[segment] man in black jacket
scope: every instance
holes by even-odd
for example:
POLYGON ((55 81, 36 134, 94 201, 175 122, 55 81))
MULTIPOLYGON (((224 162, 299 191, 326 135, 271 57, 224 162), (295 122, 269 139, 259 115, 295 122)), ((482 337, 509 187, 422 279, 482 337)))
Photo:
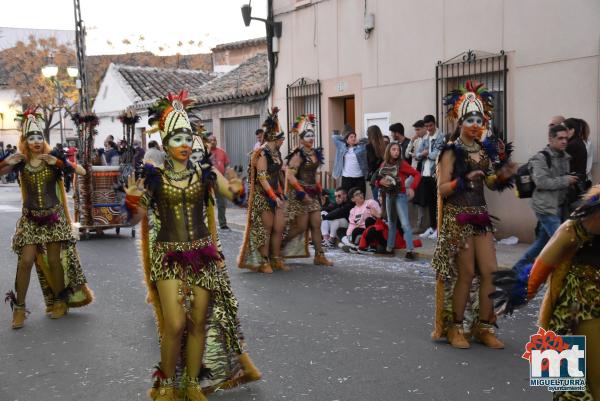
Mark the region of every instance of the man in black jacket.
POLYGON ((354 206, 354 203, 348 200, 347 191, 340 187, 336 189, 335 194, 336 207, 328 213, 323 211, 322 216, 321 231, 323 238, 323 247, 334 247, 339 239, 345 235, 346 228, 348 227, 348 218, 351 210, 354 206))

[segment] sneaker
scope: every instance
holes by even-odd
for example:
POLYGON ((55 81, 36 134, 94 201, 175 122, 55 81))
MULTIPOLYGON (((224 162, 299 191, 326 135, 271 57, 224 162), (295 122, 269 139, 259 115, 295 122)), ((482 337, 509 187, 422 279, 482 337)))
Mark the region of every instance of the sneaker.
POLYGON ((417 258, 416 254, 412 251, 407 251, 405 255, 405 259, 408 260, 415 260, 417 258))
POLYGON ((434 230, 432 234, 427 237, 428 239, 433 240, 437 240, 438 236, 437 230, 434 230))
POLYGON ((383 249, 378 250, 377 254, 379 255, 388 256, 395 256, 395 251, 393 250, 388 250, 388 249, 384 247, 383 249))
POLYGON ((322 247, 330 249, 331 248, 335 248, 336 246, 335 241, 331 239, 327 239, 329 240, 323 240, 322 243, 322 247))
POLYGON ((434 232, 433 228, 429 227, 428 229, 418 236, 421 238, 427 238, 433 234, 434 232))
POLYGON ((344 236, 341 240, 341 242, 340 243, 344 245, 352 246, 353 244, 351 242, 349 237, 348 236, 344 236))
POLYGON ((341 248, 344 252, 354 254, 358 253, 358 249, 355 246, 351 245, 347 245, 343 244, 341 248))
POLYGON ((373 247, 369 247, 365 249, 358 248, 357 251, 357 253, 360 254, 371 255, 376 253, 376 249, 372 248, 373 247))

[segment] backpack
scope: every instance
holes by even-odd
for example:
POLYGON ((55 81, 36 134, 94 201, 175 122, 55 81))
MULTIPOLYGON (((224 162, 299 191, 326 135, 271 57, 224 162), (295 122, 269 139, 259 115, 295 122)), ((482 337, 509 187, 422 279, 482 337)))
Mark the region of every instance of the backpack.
MULTIPOLYGON (((527 198, 531 198, 536 186, 532 178, 531 158, 529 161, 518 168, 515 178, 515 182, 517 194, 519 198, 523 199, 527 198)), ((551 155, 547 151, 543 150, 538 153, 542 153, 545 157, 548 168, 551 168, 551 155)))

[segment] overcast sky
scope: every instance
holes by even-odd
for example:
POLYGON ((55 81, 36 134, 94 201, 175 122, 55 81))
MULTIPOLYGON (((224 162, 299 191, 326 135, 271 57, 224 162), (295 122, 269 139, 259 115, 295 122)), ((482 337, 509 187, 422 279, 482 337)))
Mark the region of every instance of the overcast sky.
MULTIPOLYGON (((249 27, 244 26, 240 10, 241 4, 248 4, 247 0, 80 0, 82 17, 87 28, 87 53, 91 55, 98 54, 110 54, 146 50, 159 54, 190 53, 209 52, 216 44, 265 36, 265 25, 259 21, 253 21, 249 27), (130 45, 123 44, 124 39, 130 40, 130 45), (179 41, 183 42, 182 46, 177 46, 179 41)), ((13 0, 4 0, 12 2, 12 6, 3 8, 0 14, 0 27, 34 28, 41 29, 74 29, 73 0, 28 0, 19 4, 13 0)), ((252 16, 266 18, 266 0, 252 0, 252 16)))

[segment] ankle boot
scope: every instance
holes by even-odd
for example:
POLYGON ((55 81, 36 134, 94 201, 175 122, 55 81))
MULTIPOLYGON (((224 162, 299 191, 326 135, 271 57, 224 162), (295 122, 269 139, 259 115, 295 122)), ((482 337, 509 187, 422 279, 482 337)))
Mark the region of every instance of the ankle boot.
POLYGON ((483 344, 488 347, 494 349, 504 349, 504 343, 499 340, 496 336, 495 330, 494 326, 488 323, 481 322, 473 329, 473 335, 475 339, 483 344))
POLYGON ((273 256, 275 257, 271 257, 271 265, 274 270, 290 271, 290 268, 285 265, 282 257, 277 257, 273 256))
POLYGON ((24 326, 24 322, 26 318, 26 309, 24 304, 20 305, 15 304, 14 303, 13 308, 12 329, 19 329, 23 327, 24 326))
POLYGON ((178 401, 180 398, 179 393, 175 385, 175 377, 167 378, 158 366, 154 374, 153 373, 154 382, 153 387, 148 391, 148 395, 152 400, 157 401, 178 401))
POLYGON ((198 380, 192 378, 186 377, 185 401, 208 401, 204 395, 202 389, 198 380))
POLYGON ((260 265, 258 269, 259 272, 267 274, 272 274, 273 272, 270 262, 267 261, 260 265))
POLYGON ((448 328, 447 337, 448 341, 453 347, 461 349, 467 349, 471 347, 469 343, 464 336, 464 331, 462 322, 455 322, 448 328))
POLYGON ((315 253, 314 259, 313 261, 314 265, 331 266, 333 266, 333 262, 327 259, 323 251, 322 251, 315 253))
POLYGON ((54 302, 50 316, 51 319, 57 319, 62 317, 67 314, 68 308, 68 307, 65 300, 59 299, 58 299, 54 301, 54 302))
POLYGON ((242 353, 239 358, 240 365, 241 365, 244 372, 245 380, 247 382, 260 380, 262 376, 261 372, 258 369, 254 364, 247 353, 242 353))

